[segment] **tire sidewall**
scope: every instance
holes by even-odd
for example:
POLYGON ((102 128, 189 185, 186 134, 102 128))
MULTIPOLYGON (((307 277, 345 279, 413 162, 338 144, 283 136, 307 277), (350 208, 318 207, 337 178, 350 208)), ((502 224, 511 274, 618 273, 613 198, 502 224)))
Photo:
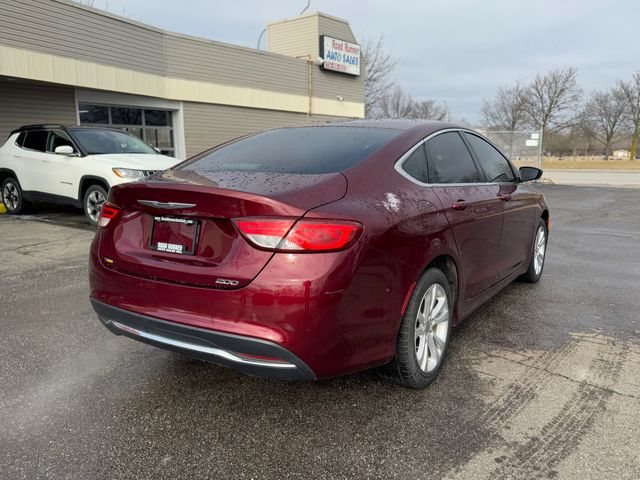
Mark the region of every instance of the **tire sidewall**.
POLYGON ((433 381, 437 376, 445 360, 452 329, 453 308, 452 297, 447 279, 443 272, 436 268, 430 268, 423 275, 417 283, 408 304, 403 317, 400 334, 397 342, 405 342, 405 345, 398 345, 397 354, 398 360, 404 363, 408 368, 411 376, 415 382, 417 388, 423 388, 433 381), (423 297, 429 287, 437 283, 442 287, 447 297, 449 314, 447 334, 441 360, 434 370, 425 373, 419 366, 415 353, 415 327, 416 317, 423 297))
POLYGON ((92 225, 97 225, 97 221, 92 220, 87 209, 87 200, 89 196, 92 192, 97 190, 101 192, 106 200, 108 193, 103 186, 99 185, 90 185, 87 189, 83 197, 83 210, 86 218, 88 222, 92 225))
POLYGON ((12 209, 7 205, 5 203, 5 207, 8 213, 13 214, 17 214, 21 213, 24 205, 24 201, 23 194, 20 184, 17 179, 13 177, 10 177, 5 179, 0 187, 0 198, 4 203, 4 188, 8 183, 12 183, 16 188, 18 196, 18 203, 16 208, 12 209))
POLYGON ((530 263, 529 268, 527 274, 527 279, 532 283, 536 283, 539 281, 543 274, 546 261, 548 241, 548 230, 545 221, 541 218, 538 223, 536 227, 532 245, 530 263), (543 228, 545 236, 545 253, 542 261, 542 265, 539 273, 536 273, 535 268, 535 261, 534 263, 536 243, 538 233, 541 227, 543 228))

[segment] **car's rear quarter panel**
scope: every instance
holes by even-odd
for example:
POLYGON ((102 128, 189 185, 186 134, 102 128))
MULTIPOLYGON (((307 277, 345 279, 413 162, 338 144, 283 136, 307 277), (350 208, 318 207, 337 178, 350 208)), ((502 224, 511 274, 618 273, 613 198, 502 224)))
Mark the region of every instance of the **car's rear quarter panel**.
MULTIPOLYGON (((402 310, 408 293, 432 260, 440 256, 449 256, 457 265, 458 259, 456 245, 440 202, 431 188, 415 184, 402 176, 394 169, 394 164, 410 147, 423 138, 423 134, 410 137, 404 134, 401 139, 380 150, 365 162, 345 172, 348 183, 348 194, 342 199, 312 210, 306 217, 358 220, 364 224, 364 233, 359 242, 366 245, 366 251, 343 298, 340 321, 345 327, 345 336, 359 342, 362 358, 366 357, 371 363, 379 363, 391 359, 395 353, 395 341, 402 316, 402 310)), ((462 282, 462 271, 458 279, 462 282)))

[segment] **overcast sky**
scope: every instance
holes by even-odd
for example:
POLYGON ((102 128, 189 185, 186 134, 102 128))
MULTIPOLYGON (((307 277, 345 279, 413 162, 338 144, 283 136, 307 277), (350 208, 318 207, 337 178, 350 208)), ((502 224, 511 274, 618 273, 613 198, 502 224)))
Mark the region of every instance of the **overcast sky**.
MULTIPOLYGON (((359 41, 364 36, 384 36, 388 50, 398 59, 394 74, 396 81, 417 98, 432 98, 446 101, 455 118, 477 122, 481 100, 491 96, 497 87, 532 78, 536 73, 557 67, 576 66, 579 72, 579 81, 585 91, 607 88, 619 78, 627 78, 640 68, 640 0, 448 0, 390 0, 349 1, 345 0, 312 0, 309 11, 320 11, 347 19, 359 41)), ((94 6, 169 30, 251 47, 255 48, 259 34, 268 21, 297 15, 306 4, 306 0, 228 0, 224 1, 190 0, 95 0, 94 6)))

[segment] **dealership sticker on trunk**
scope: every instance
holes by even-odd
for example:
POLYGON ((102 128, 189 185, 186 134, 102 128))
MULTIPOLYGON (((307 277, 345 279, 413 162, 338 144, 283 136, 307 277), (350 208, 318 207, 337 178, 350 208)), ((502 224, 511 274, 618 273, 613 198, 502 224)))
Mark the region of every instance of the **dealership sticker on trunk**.
POLYGON ((155 248, 159 251, 163 251, 173 253, 183 253, 184 247, 185 246, 175 244, 162 242, 158 242, 155 248))
POLYGON ((195 254, 195 248, 198 230, 198 222, 192 219, 181 218, 162 216, 154 216, 152 230, 150 238, 149 248, 161 252, 191 255, 195 254))

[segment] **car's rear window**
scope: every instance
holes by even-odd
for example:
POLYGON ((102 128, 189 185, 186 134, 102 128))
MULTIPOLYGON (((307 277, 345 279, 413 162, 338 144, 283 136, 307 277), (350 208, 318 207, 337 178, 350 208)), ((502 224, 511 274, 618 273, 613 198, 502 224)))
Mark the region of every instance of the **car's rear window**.
POLYGON ((400 133, 398 130, 390 129, 358 127, 301 127, 277 129, 250 136, 217 148, 194 159, 177 168, 186 170, 215 171, 246 171, 276 173, 309 174, 323 174, 343 171, 355 165, 400 133))
POLYGON ((38 151, 45 152, 46 148, 46 144, 48 136, 48 130, 28 130, 26 136, 27 137, 23 140, 22 147, 24 148, 33 150, 38 151))

